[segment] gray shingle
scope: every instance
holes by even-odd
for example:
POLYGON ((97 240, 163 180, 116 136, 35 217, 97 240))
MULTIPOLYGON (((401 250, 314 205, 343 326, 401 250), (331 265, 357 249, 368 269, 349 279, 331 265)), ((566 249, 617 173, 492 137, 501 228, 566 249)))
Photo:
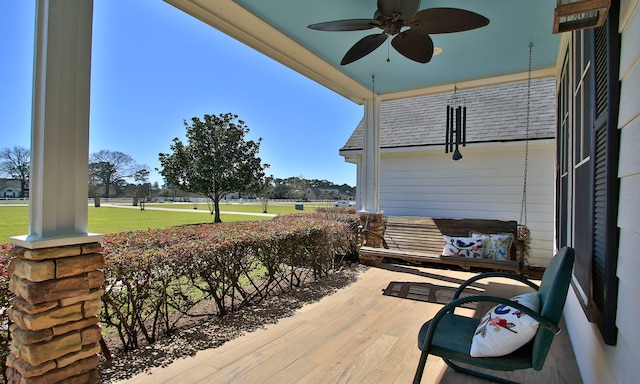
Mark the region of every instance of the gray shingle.
MULTIPOLYGON (((458 95, 465 98, 467 110, 467 143, 525 140, 526 136, 527 81, 509 83, 458 91, 458 95)), ((444 145, 446 124, 446 106, 453 93, 439 94, 385 102, 381 103, 380 120, 381 148, 408 147, 435 145, 444 145)), ((542 78, 531 81, 529 132, 529 139, 546 139, 555 137, 556 114, 555 109, 555 78, 542 78)), ((364 141, 364 120, 361 120, 342 150, 362 150, 364 141)))

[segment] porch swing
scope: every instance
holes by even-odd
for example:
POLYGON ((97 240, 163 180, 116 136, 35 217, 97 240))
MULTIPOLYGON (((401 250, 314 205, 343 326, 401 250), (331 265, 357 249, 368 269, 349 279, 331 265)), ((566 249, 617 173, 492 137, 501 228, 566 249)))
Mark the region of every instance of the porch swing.
MULTIPOLYGON (((359 253, 361 263, 377 266, 385 259, 398 260, 419 264, 455 265, 465 270, 473 268, 488 269, 496 271, 511 271, 521 276, 529 252, 530 235, 527 226, 527 204, 526 199, 527 187, 530 117, 532 44, 529 44, 529 55, 525 144, 524 175, 520 221, 511 220, 507 221, 484 219, 454 219, 408 216, 387 216, 380 224, 380 228, 373 229, 368 221, 362 226, 359 253), (478 238, 484 238, 483 242, 490 242, 498 246, 492 246, 488 255, 484 250, 482 255, 474 248, 478 238), (469 236, 476 242, 470 243, 469 236), (443 250, 443 237, 446 243, 443 250), (507 242, 512 245, 504 247, 507 242)), ((464 98, 457 94, 457 88, 447 104, 447 124, 445 152, 453 152, 453 161, 462 158, 459 149, 459 145, 465 146, 466 136, 466 110, 464 98)))

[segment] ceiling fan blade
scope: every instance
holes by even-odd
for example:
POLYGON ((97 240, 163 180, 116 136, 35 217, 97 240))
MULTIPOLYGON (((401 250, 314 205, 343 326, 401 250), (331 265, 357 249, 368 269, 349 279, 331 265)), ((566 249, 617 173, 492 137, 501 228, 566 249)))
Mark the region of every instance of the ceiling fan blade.
POLYGON ((347 20, 340 20, 320 23, 308 25, 308 28, 317 30, 326 31, 350 31, 365 30, 380 26, 381 25, 379 21, 372 19, 349 19, 347 20))
POLYGON ((363 38, 353 45, 345 55, 341 61, 341 65, 345 65, 353 62, 367 55, 372 52, 382 44, 387 39, 387 35, 384 33, 380 34, 375 34, 367 36, 363 38))
POLYGON ((400 33, 393 38, 391 42, 392 46, 402 55, 414 61, 421 63, 428 63, 431 59, 433 55, 434 47, 433 41, 428 35, 415 33, 410 30, 405 32, 400 33))
POLYGON ((395 14, 399 14, 398 19, 403 20, 410 18, 415 15, 418 10, 420 6, 421 0, 378 0, 377 5, 379 10, 382 15, 388 18, 393 18, 395 14))
POLYGON ((405 23, 415 32, 425 34, 436 34, 460 32, 474 29, 486 26, 490 21, 486 17, 470 11, 453 8, 432 8, 418 11, 414 17, 405 23))

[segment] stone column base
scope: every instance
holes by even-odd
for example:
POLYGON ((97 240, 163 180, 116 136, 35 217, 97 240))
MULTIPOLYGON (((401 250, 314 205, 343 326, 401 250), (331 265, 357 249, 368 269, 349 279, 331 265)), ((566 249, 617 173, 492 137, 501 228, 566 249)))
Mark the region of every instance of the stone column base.
POLYGON ((101 331, 99 320, 104 280, 104 259, 99 242, 78 245, 36 249, 14 247, 11 252, 13 257, 9 269, 12 275, 8 289, 17 296, 12 299, 8 314, 11 321, 10 330, 12 337, 7 363, 9 383, 35 384, 68 383, 100 383, 96 368, 99 362, 101 331))

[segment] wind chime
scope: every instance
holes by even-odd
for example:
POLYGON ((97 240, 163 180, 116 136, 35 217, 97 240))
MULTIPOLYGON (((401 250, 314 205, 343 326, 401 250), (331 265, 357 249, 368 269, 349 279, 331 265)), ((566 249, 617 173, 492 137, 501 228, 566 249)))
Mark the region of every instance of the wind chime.
POLYGON ((466 146, 466 107, 464 97, 457 95, 457 85, 454 89, 454 94, 447 102, 446 134, 445 147, 445 153, 453 152, 452 160, 458 160, 462 158, 462 156, 459 150, 459 145, 466 146))

